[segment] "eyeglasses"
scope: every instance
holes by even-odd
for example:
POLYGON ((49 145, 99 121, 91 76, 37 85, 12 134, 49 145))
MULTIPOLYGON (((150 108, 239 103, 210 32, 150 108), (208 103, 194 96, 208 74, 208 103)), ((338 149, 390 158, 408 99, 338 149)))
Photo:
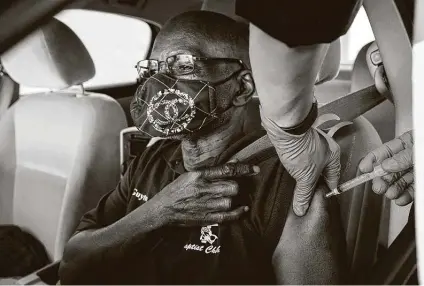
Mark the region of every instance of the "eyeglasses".
POLYGON ((165 72, 173 76, 179 76, 188 75, 193 73, 197 70, 203 70, 206 68, 207 62, 214 61, 228 62, 237 63, 243 67, 244 69, 248 69, 244 62, 240 59, 228 58, 216 58, 198 57, 191 55, 183 54, 168 57, 165 61, 151 60, 153 59, 142 60, 137 63, 135 67, 141 79, 142 78, 146 78, 151 76, 161 71, 165 72))

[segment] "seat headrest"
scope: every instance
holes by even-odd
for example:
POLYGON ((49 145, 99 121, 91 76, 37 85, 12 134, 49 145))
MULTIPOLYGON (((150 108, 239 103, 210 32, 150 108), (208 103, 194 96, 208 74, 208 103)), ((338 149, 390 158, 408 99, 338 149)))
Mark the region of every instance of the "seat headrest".
POLYGON ((315 84, 318 85, 333 79, 338 75, 340 66, 341 54, 341 48, 340 39, 338 39, 331 43, 329 47, 326 55, 318 75, 315 84))
POLYGON ((62 89, 71 86, 81 84, 92 78, 95 74, 95 69, 93 61, 89 53, 82 42, 74 32, 67 26, 58 20, 53 18, 51 21, 34 32, 21 41, 1 56, 1 60, 4 67, 7 72, 14 81, 24 86, 57 89, 62 89))

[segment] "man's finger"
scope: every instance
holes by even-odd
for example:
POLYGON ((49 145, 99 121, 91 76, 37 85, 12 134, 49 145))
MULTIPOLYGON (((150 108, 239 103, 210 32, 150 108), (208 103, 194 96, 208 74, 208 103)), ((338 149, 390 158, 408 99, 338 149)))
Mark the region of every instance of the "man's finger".
POLYGON ((414 144, 413 135, 413 131, 411 130, 408 131, 402 134, 399 138, 403 142, 404 146, 407 146, 404 148, 412 148, 414 144))
POLYGON ((410 184, 406 191, 407 192, 409 193, 413 201, 415 197, 415 182, 412 182, 414 183, 410 184))
POLYGON ((401 177, 409 172, 408 170, 400 172, 392 173, 391 173, 387 175, 381 177, 384 181, 388 183, 388 185, 391 185, 401 177))
POLYGON ((210 213, 206 216, 205 220, 209 223, 222 223, 239 219, 243 213, 247 212, 249 209, 247 206, 243 206, 228 212, 220 212, 210 213))
POLYGON ((201 175, 204 179, 211 180, 221 179, 226 178, 246 176, 259 174, 260 170, 260 167, 247 164, 233 163, 228 163, 223 165, 210 168, 201 171, 201 175))
POLYGON ((316 182, 315 181, 312 185, 304 182, 297 182, 296 185, 294 192, 293 205, 293 209, 294 213, 298 216, 304 216, 306 213, 308 209, 313 195, 316 182))
POLYGON ((414 175, 412 171, 411 171, 396 180, 388 189, 386 193, 386 197, 392 200, 397 199, 403 194, 414 181, 414 175))
POLYGON ((326 183, 330 190, 337 188, 339 182, 340 176, 341 165, 340 160, 340 156, 336 156, 324 169, 323 172, 323 176, 326 183))
POLYGON ((411 148, 407 148, 393 155, 392 157, 385 160, 381 163, 382 168, 386 171, 389 172, 398 172, 403 171, 409 169, 413 167, 413 149, 411 148))
POLYGON ((206 189, 206 190, 211 196, 216 198, 220 197, 224 197, 233 196, 237 195, 239 190, 237 182, 231 180, 228 180, 224 181, 215 181, 210 183, 206 189))
POLYGON ((384 195, 386 192, 389 186, 389 184, 384 180, 380 177, 376 177, 378 178, 374 178, 372 182, 372 189, 376 194, 380 195, 384 195))
POLYGON ((395 200, 395 203, 399 206, 403 206, 407 205, 413 201, 413 195, 410 195, 414 193, 413 192, 414 187, 412 183, 408 188, 400 197, 395 200))
POLYGON ((215 212, 222 211, 226 211, 231 209, 232 204, 232 200, 229 198, 224 197, 226 198, 214 199, 209 200, 205 203, 204 204, 203 208, 204 207, 209 210, 215 212))
POLYGON ((392 155, 397 153, 404 149, 403 143, 400 139, 396 138, 382 145, 376 149, 367 154, 361 161, 359 165, 359 168, 362 173, 365 173, 373 171, 375 165, 380 164, 384 160, 391 157, 392 155))

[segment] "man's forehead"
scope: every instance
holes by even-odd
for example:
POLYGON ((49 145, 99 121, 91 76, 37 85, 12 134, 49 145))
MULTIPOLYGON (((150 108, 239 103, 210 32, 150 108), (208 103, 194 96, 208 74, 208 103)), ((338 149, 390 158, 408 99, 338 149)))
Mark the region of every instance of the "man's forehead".
POLYGON ((168 37, 165 39, 161 37, 158 37, 155 42, 151 54, 151 58, 154 59, 165 60, 167 57, 178 54, 190 54, 195 56, 204 57, 232 57, 229 54, 229 49, 222 43, 204 38, 180 37, 168 37))

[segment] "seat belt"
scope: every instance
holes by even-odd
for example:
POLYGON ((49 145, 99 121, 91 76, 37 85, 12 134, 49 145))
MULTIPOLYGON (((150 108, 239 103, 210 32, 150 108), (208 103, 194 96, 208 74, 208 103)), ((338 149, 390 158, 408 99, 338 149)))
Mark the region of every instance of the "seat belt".
POLYGON ((412 86, 411 82, 412 74, 412 48, 405 25, 403 21, 395 0, 364 0, 363 5, 369 21, 384 64, 385 73, 390 84, 390 89, 392 93, 395 106, 396 124, 396 137, 410 129, 409 123, 409 118, 411 118, 412 96, 412 86))
MULTIPOLYGON (((345 126, 352 124, 351 121, 368 111, 382 102, 387 98, 380 94, 375 85, 372 85, 342 97, 318 107, 318 117, 313 127, 320 127, 323 131, 327 131, 327 134, 332 137, 338 130, 345 126), (327 123, 338 119, 340 122, 332 126, 327 123)), ((236 160, 240 162, 252 161, 252 156, 256 156, 260 153, 262 157, 266 153, 275 151, 273 146, 267 135, 264 136, 255 141, 231 157, 230 160, 236 160)))
MULTIPOLYGON (((413 22, 413 19, 405 19, 406 14, 401 12, 402 5, 401 1, 395 0, 364 0, 363 5, 369 21, 384 64, 384 68, 393 98, 395 109, 396 137, 408 130, 412 127, 412 86, 411 82, 412 74, 412 44, 409 35, 413 32, 406 30, 412 26, 406 23, 405 20, 413 22)), ((395 284, 406 284, 408 279, 403 273, 412 273, 417 266, 415 250, 415 235, 411 233, 414 229, 413 222, 411 227, 403 229, 398 236, 397 244, 394 241, 387 251, 394 254, 389 258, 396 262, 394 267, 387 267, 385 260, 381 259, 377 262, 376 269, 381 270, 372 272, 371 275, 379 276, 370 282, 377 282, 395 284), (397 252, 402 253, 410 252, 412 255, 396 255, 397 252)), ((413 4, 408 7, 413 10, 413 4)), ((414 215, 411 209, 410 214, 414 215)), ((369 280, 364 283, 368 284, 369 280)))

